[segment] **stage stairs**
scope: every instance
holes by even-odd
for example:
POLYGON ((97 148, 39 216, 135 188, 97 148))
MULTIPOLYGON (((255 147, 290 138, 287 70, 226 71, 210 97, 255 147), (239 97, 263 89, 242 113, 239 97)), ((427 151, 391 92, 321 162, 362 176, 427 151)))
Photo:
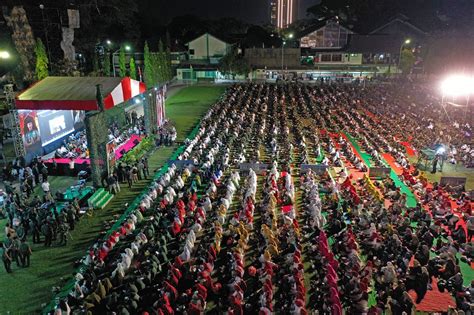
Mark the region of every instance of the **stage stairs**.
POLYGON ((93 207, 95 209, 102 209, 113 199, 114 195, 109 193, 108 191, 103 188, 99 188, 88 201, 89 205, 89 207, 93 207))

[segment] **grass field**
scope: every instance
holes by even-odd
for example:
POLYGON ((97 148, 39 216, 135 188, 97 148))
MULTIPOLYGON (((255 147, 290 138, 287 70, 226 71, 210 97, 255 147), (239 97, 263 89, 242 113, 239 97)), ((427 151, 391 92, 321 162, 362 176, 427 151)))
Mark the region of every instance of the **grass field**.
MULTIPOLYGON (((123 185, 122 190, 110 203, 105 209, 95 211, 93 218, 83 218, 77 225, 67 246, 61 247, 55 246, 48 248, 38 245, 33 246, 33 254, 31 258, 31 267, 23 269, 13 265, 13 273, 7 274, 2 266, 0 266, 0 314, 5 314, 9 311, 13 314, 38 314, 41 310, 41 305, 50 301, 52 297, 52 286, 60 286, 70 279, 74 271, 73 263, 84 255, 88 247, 100 236, 100 232, 106 229, 105 224, 116 216, 120 215, 125 209, 124 204, 133 200, 148 184, 150 180, 142 180, 129 189, 123 185)), ((225 86, 194 86, 181 89, 167 100, 166 113, 169 119, 175 123, 178 134, 178 141, 185 139, 187 132, 191 130, 210 106, 223 93, 225 86)), ((162 147, 154 151, 149 158, 150 171, 154 171, 158 169, 165 163, 177 146, 171 147, 162 147)), ((61 187, 65 185, 70 185, 65 178, 51 179, 53 187, 61 187)), ((0 221, 0 239, 4 238, 3 232, 4 221, 0 221)))

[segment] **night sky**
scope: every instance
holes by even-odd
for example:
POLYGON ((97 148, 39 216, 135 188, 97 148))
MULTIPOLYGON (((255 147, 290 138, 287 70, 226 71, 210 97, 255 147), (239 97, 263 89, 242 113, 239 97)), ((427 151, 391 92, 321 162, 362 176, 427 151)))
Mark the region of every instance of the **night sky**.
MULTIPOLYGON (((270 0, 178 0, 172 1, 166 0, 139 0, 140 5, 143 10, 149 16, 155 11, 155 20, 158 15, 162 20, 161 24, 165 24, 170 21, 173 17, 188 14, 199 16, 205 19, 211 19, 225 17, 234 17, 249 23, 258 24, 264 24, 269 22, 269 4, 270 0)), ((300 0, 301 12, 311 5, 319 3, 319 0, 300 0)), ((300 17, 305 16, 304 12, 300 17)))

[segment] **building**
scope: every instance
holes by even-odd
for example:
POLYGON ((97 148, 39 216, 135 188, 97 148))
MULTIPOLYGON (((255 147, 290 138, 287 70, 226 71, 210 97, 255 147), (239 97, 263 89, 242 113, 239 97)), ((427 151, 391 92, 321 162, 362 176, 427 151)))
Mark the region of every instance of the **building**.
POLYGON ((220 59, 225 55, 231 50, 232 44, 220 39, 213 35, 208 33, 206 33, 185 44, 187 45, 188 51, 189 60, 201 60, 211 64, 218 64, 220 59))
POLYGON ((278 0, 270 0, 269 12, 270 18, 270 24, 276 26, 278 22, 277 23, 278 5, 278 0))
POLYGON ((405 38, 410 30, 421 36, 420 32, 407 21, 402 21, 403 32, 397 32, 399 21, 387 24, 377 32, 366 35, 361 35, 342 25, 335 18, 321 22, 295 36, 300 48, 287 48, 245 49, 245 57, 257 73, 256 78, 279 77, 283 71, 284 76, 294 77, 295 75, 304 79, 314 79, 320 77, 328 78, 345 79, 360 77, 370 77, 382 74, 399 73, 398 64, 402 48, 407 47, 405 38))
POLYGON ((270 18, 271 24, 277 28, 282 29, 286 28, 295 21, 297 20, 298 16, 299 0, 270 0, 270 18))
POLYGON ((213 81, 220 78, 218 67, 221 58, 231 51, 233 44, 232 45, 233 40, 224 40, 209 33, 205 33, 189 42, 186 44, 187 48, 187 58, 184 60, 182 54, 176 56, 175 64, 179 64, 176 71, 178 81, 213 81))

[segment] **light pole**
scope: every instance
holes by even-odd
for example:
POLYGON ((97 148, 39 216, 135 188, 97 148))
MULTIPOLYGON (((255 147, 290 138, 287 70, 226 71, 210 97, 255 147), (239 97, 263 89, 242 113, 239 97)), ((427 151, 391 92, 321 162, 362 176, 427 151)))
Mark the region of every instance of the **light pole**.
POLYGON ((48 68, 51 68, 51 55, 49 43, 48 32, 48 28, 45 23, 44 8, 45 8, 43 4, 40 4, 39 7, 41 11, 43 27, 45 35, 47 52, 48 54, 48 68))
MULTIPOLYGON (((112 58, 113 74, 114 78, 116 75, 116 69, 114 59, 114 55, 115 55, 122 49, 121 48, 117 49, 114 53, 113 51, 112 58)), ((131 46, 129 45, 125 45, 124 47, 125 51, 129 51, 131 50, 131 46)), ((108 39, 107 44, 111 43, 108 39)))
MULTIPOLYGON (((281 56, 282 56, 281 68, 282 66, 282 75, 283 77, 284 65, 284 46, 286 45, 286 41, 284 37, 283 39, 282 46, 281 56)), ((288 35, 288 38, 291 39, 293 38, 293 34, 292 33, 288 35)))
POLYGON ((399 71, 401 70, 400 67, 402 55, 402 51, 404 46, 409 44, 411 43, 411 39, 407 39, 403 41, 400 47, 398 63, 398 67, 399 71))

